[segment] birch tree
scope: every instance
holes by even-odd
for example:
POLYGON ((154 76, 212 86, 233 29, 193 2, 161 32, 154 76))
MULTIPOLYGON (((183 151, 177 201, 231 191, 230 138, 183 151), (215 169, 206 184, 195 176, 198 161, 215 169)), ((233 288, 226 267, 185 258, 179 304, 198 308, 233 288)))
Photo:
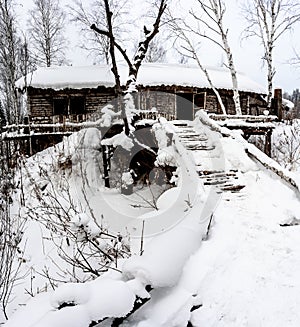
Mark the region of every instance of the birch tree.
POLYGON ((276 44, 278 44, 279 40, 287 31, 291 30, 296 23, 300 21, 300 4, 298 0, 251 0, 253 1, 248 1, 244 8, 244 12, 248 25, 245 30, 246 37, 255 37, 260 40, 264 51, 263 59, 267 66, 267 77, 268 93, 267 98, 268 108, 271 108, 271 103, 273 87, 273 81, 276 70, 274 63, 274 51, 276 44))
POLYGON ((197 64, 201 70, 204 74, 211 88, 215 94, 218 102, 221 108, 223 114, 226 114, 226 109, 223 103, 222 99, 211 78, 199 55, 195 45, 192 40, 191 32, 195 31, 186 23, 181 19, 175 18, 169 10, 168 12, 168 24, 172 31, 175 38, 174 44, 179 42, 180 49, 177 49, 183 57, 188 57, 196 61, 197 64))
POLYGON ((49 67, 53 65, 62 65, 65 61, 65 51, 67 42, 64 36, 65 24, 66 16, 59 4, 58 0, 34 0, 34 8, 28 12, 30 17, 28 21, 29 33, 33 46, 31 50, 37 64, 49 67))
POLYGON ((233 54, 230 46, 228 38, 228 34, 229 30, 225 27, 224 22, 224 17, 226 10, 225 2, 220 0, 210 0, 206 1, 202 0, 197 0, 204 15, 205 16, 199 16, 193 11, 190 12, 193 17, 200 23, 199 29, 193 31, 197 35, 206 38, 211 41, 218 46, 225 52, 227 60, 227 66, 230 71, 232 82, 233 94, 233 98, 235 106, 236 114, 241 116, 242 112, 241 109, 239 93, 238 86, 237 74, 233 58, 233 54), (205 33, 200 30, 201 26, 205 26, 209 33, 205 33))

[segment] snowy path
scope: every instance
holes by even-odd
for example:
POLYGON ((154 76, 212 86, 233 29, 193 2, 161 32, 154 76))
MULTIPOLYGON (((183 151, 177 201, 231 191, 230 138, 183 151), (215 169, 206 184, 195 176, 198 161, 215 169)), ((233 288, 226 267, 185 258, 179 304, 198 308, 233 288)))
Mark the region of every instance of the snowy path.
MULTIPOLYGON (((283 227, 279 225, 300 218, 300 204, 294 190, 283 183, 280 178, 255 164, 241 149, 233 150, 239 147, 231 138, 220 139, 224 153, 224 162, 218 168, 234 170, 245 187, 237 192, 224 192, 217 203, 209 239, 203 242, 197 252, 193 255, 185 266, 179 283, 171 289, 160 290, 152 294, 152 300, 143 307, 129 322, 128 326, 186 326, 188 320, 194 326, 248 326, 253 327, 264 326, 300 326, 300 314, 298 309, 300 304, 300 245, 299 241, 300 226, 283 227), (190 309, 194 304, 196 309, 190 314, 190 309)), ((196 166, 200 159, 203 165, 205 156, 211 159, 214 155, 212 145, 207 143, 207 150, 193 150, 196 166)), ((185 129, 197 139, 195 130, 181 125, 180 129, 185 129)), ((212 186, 206 185, 207 190, 212 186)))
POLYGON ((222 201, 215 214, 215 222, 211 232, 211 239, 203 243, 197 254, 191 259, 186 280, 196 279, 199 284, 198 292, 201 296, 203 307, 193 313, 192 321, 194 326, 248 326, 299 326, 300 316, 299 312, 300 298, 299 294, 300 288, 299 272, 300 268, 300 246, 299 242, 300 226, 281 227, 280 223, 284 222, 299 214, 300 210, 299 202, 295 199, 294 191, 263 172, 251 173, 246 173, 247 193, 245 198, 234 201, 222 201))

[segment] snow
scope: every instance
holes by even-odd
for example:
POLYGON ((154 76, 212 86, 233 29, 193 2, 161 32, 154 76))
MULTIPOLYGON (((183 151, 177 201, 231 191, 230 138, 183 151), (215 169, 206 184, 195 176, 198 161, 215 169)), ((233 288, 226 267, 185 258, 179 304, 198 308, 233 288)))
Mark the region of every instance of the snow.
POLYGON ((201 232, 198 230, 191 227, 184 227, 180 228, 176 227, 168 232, 160 235, 148 244, 142 256, 134 256, 128 259, 124 264, 123 269, 123 273, 130 278, 135 278, 142 281, 143 284, 152 286, 155 288, 174 286, 178 281, 181 275, 183 266, 192 253, 199 247, 202 237, 201 232), (177 242, 179 238, 182 242, 177 242))
MULTIPOLYGON (((126 327, 182 327, 191 322, 193 326, 233 326, 295 327, 300 325, 299 309, 300 303, 299 291, 300 253, 299 233, 300 221, 299 183, 296 175, 286 170, 244 140, 238 132, 232 132, 213 121, 203 112, 199 112, 195 121, 189 125, 201 134, 208 137, 207 146, 213 146, 209 155, 200 151, 192 153, 185 148, 176 133, 178 129, 164 119, 153 125, 159 146, 161 164, 172 161, 178 167, 176 171, 177 186, 165 191, 157 200, 157 209, 137 206, 138 193, 128 196, 121 196, 117 189, 105 190, 101 180, 96 180, 97 169, 101 168, 97 159, 101 155, 99 148, 101 136, 97 130, 83 131, 73 135, 61 145, 43 152, 28 160, 26 168, 30 173, 30 179, 25 178, 26 201, 34 200, 32 179, 40 186, 47 182, 36 167, 48 167, 59 156, 72 158, 73 163, 67 188, 81 190, 80 172, 79 168, 83 169, 93 187, 87 190, 88 204, 83 201, 81 211, 72 214, 70 222, 74 229, 81 229, 96 237, 99 231, 99 225, 104 223, 117 235, 118 230, 127 231, 130 235, 131 257, 118 260, 117 267, 92 280, 80 283, 70 282, 60 285, 53 291, 37 295, 30 300, 17 294, 18 303, 28 303, 13 314, 5 326, 84 327, 95 321, 111 317, 125 317, 132 309, 137 297, 148 300, 142 307, 124 321, 122 325, 126 327), (195 169, 200 160, 202 169, 223 170, 237 170, 236 176, 245 187, 239 192, 225 192, 217 198, 208 215, 205 206, 212 196, 207 185, 203 185, 195 169), (91 213, 98 217, 103 215, 103 220, 95 222, 91 213), (207 229, 210 217, 212 219, 208 236, 207 229), (144 226, 144 238, 141 238, 141 226, 144 226), (151 285, 152 291, 146 291, 145 285, 151 285)), ((29 221, 27 227, 28 247, 25 252, 26 266, 38 269, 51 263, 50 256, 59 267, 62 261, 53 255, 53 249, 49 248, 51 233, 47 234, 37 221, 29 221)), ((51 183, 46 188, 47 192, 58 184, 62 183, 62 172, 54 165, 51 183)), ((122 134, 116 144, 126 144, 122 134)), ((141 195, 152 201, 145 189, 141 195)), ((69 175, 64 170, 64 179, 69 175)), ((58 197, 59 201, 69 201, 58 197)))
POLYGON ((75 231, 73 232, 80 230, 81 228, 83 229, 85 233, 84 232, 83 238, 85 238, 87 234, 88 236, 95 237, 101 234, 101 230, 98 225, 94 222, 90 216, 85 213, 79 213, 79 214, 73 217, 70 222, 71 226, 71 229, 75 231))
MULTIPOLYGON (((114 87, 114 77, 110 69, 107 65, 101 65, 97 66, 69 66, 61 67, 39 68, 28 75, 27 80, 28 85, 35 88, 51 88, 57 90, 68 88, 73 88, 77 89, 86 88, 96 88, 99 86, 114 87)), ((145 86, 156 86, 160 85, 173 86, 179 85, 189 87, 210 88, 206 78, 198 66, 194 65, 167 64, 155 63, 144 63, 140 68, 138 77, 136 82, 136 86, 142 85, 145 86)), ((207 67, 207 70, 216 88, 221 89, 232 89, 232 83, 230 73, 228 69, 217 67, 207 67)), ((241 91, 245 91, 265 94, 265 88, 249 78, 242 73, 238 72, 239 88, 241 91)), ((128 67, 124 64, 119 64, 119 72, 122 86, 126 84, 128 72, 128 67)), ((24 79, 20 79, 15 86, 22 89, 24 86, 24 79)))
POLYGON ((23 320, 22 310, 14 316, 14 320, 8 322, 5 326, 44 327, 58 326, 73 327, 88 326, 91 321, 97 321, 109 317, 121 317, 126 315, 132 309, 135 298, 135 294, 127 283, 122 281, 103 278, 99 278, 95 280, 81 284, 68 283, 60 286, 54 292, 40 296, 33 300, 25 310, 30 310, 32 313, 29 319, 23 320), (38 304, 39 310, 33 310, 38 304), (44 301, 46 297, 47 295, 47 301, 44 301))
POLYGON ((132 176, 131 172, 126 172, 122 174, 122 185, 128 185, 126 186, 132 185, 134 181, 132 176))
POLYGON ((132 139, 128 137, 124 132, 117 134, 111 138, 102 140, 101 143, 103 145, 110 145, 115 147, 120 146, 125 149, 129 151, 134 145, 132 139))
POLYGON ((249 158, 243 149, 243 145, 233 138, 226 137, 221 139, 226 160, 235 166, 243 166, 243 175, 246 186, 241 194, 233 195, 224 195, 214 213, 210 236, 188 260, 176 285, 172 288, 151 292, 152 300, 145 305, 142 310, 129 320, 128 326, 186 326, 189 320, 193 326, 268 326, 299 326, 298 308, 300 299, 298 295, 300 283, 298 276, 300 268, 299 251, 299 224, 288 227, 282 227, 282 222, 299 220, 300 206, 296 190, 281 182, 279 178, 262 168, 249 158), (199 308, 191 312, 192 306, 201 304, 199 308))
POLYGON ((297 313, 299 302, 298 290, 300 285, 297 276, 300 263, 297 253, 299 246, 297 240, 298 228, 289 227, 285 229, 279 225, 289 211, 299 215, 299 203, 295 198, 294 192, 275 179, 259 171, 246 173, 247 183, 247 198, 232 202, 223 203, 215 213, 214 223, 211 239, 204 243, 202 247, 190 262, 186 270, 185 282, 192 287, 194 281, 200 284, 196 288, 201 297, 203 306, 192 314, 192 322, 194 326, 257 326, 297 326, 299 322, 299 317, 297 313), (258 202, 259 197, 264 200, 258 202))
POLYGON ((111 105, 105 105, 101 110, 102 116, 100 120, 101 124, 101 126, 105 127, 109 127, 112 125, 116 118, 119 118, 121 114, 121 112, 114 112, 113 109, 114 107, 111 105))
POLYGON ((236 128, 240 127, 257 128, 274 129, 275 127, 276 126, 272 123, 259 122, 255 122, 255 123, 232 119, 227 119, 229 120, 220 121, 217 123, 221 126, 224 126, 229 128, 232 127, 236 127, 236 128))
POLYGON ((292 110, 295 106, 293 102, 287 99, 283 98, 282 101, 283 106, 289 110, 292 110))
POLYGON ((88 149, 99 150, 101 145, 101 132, 96 128, 87 128, 89 129, 84 129, 79 132, 78 138, 80 139, 77 148, 80 149, 88 149))
POLYGON ((174 151, 173 147, 170 146, 163 149, 159 149, 156 160, 155 164, 158 166, 176 166, 176 163, 174 151))

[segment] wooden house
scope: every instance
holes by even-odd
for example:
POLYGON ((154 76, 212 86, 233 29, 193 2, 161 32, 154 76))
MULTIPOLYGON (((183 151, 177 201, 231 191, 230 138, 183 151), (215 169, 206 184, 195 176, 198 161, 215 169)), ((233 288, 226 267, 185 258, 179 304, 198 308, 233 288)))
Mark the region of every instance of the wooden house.
MULTIPOLYGON (((98 66, 79 67, 71 66, 59 67, 39 68, 17 82, 17 86, 20 91, 27 89, 27 109, 30 122, 35 123, 54 123, 66 121, 79 122, 88 120, 91 115, 98 112, 106 104, 115 100, 114 88, 114 77, 109 66, 105 65, 98 66)), ((144 63, 140 69, 137 82, 136 107, 142 110, 149 110, 156 108, 157 112, 176 119, 193 119, 197 110, 203 109, 210 113, 221 113, 221 109, 218 103, 216 96, 210 87, 205 76, 198 66, 193 66, 174 64, 144 63)), ((238 77, 241 105, 243 114, 260 115, 267 106, 264 99, 265 91, 263 87, 243 74, 238 72, 238 77)), ((215 86, 219 91, 228 114, 235 114, 234 105, 232 97, 232 85, 230 73, 226 68, 206 68, 215 86)), ((120 65, 121 84, 125 85, 128 72, 127 65, 120 65)))

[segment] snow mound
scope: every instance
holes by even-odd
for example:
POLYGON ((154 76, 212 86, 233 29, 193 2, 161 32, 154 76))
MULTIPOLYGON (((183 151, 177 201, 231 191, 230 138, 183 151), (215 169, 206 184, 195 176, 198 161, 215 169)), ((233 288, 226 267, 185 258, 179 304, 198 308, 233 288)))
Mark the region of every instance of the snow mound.
POLYGON ((78 132, 78 138, 79 140, 78 145, 78 149, 90 149, 99 150, 101 147, 101 132, 96 128, 88 128, 82 130, 78 132))
POLYGON ((77 284, 71 283, 60 286, 51 295, 48 293, 37 297, 31 301, 24 309, 19 311, 6 325, 6 327, 14 326, 31 327, 35 326, 38 327, 76 327, 89 326, 92 321, 96 322, 108 317, 122 317, 132 310, 136 296, 132 289, 132 287, 125 282, 106 278, 98 278, 96 280, 82 284, 77 284), (26 315, 26 320, 23 319, 26 315))
POLYGON ((145 285, 149 284, 155 288, 160 287, 170 287, 175 285, 178 281, 182 273, 182 269, 186 261, 195 250, 199 248, 201 242, 201 238, 199 235, 199 231, 187 228, 186 226, 181 228, 175 228, 167 233, 159 235, 151 242, 147 246, 142 256, 134 256, 130 258, 124 263, 123 270, 124 274, 130 278, 135 278, 142 281, 145 285))

